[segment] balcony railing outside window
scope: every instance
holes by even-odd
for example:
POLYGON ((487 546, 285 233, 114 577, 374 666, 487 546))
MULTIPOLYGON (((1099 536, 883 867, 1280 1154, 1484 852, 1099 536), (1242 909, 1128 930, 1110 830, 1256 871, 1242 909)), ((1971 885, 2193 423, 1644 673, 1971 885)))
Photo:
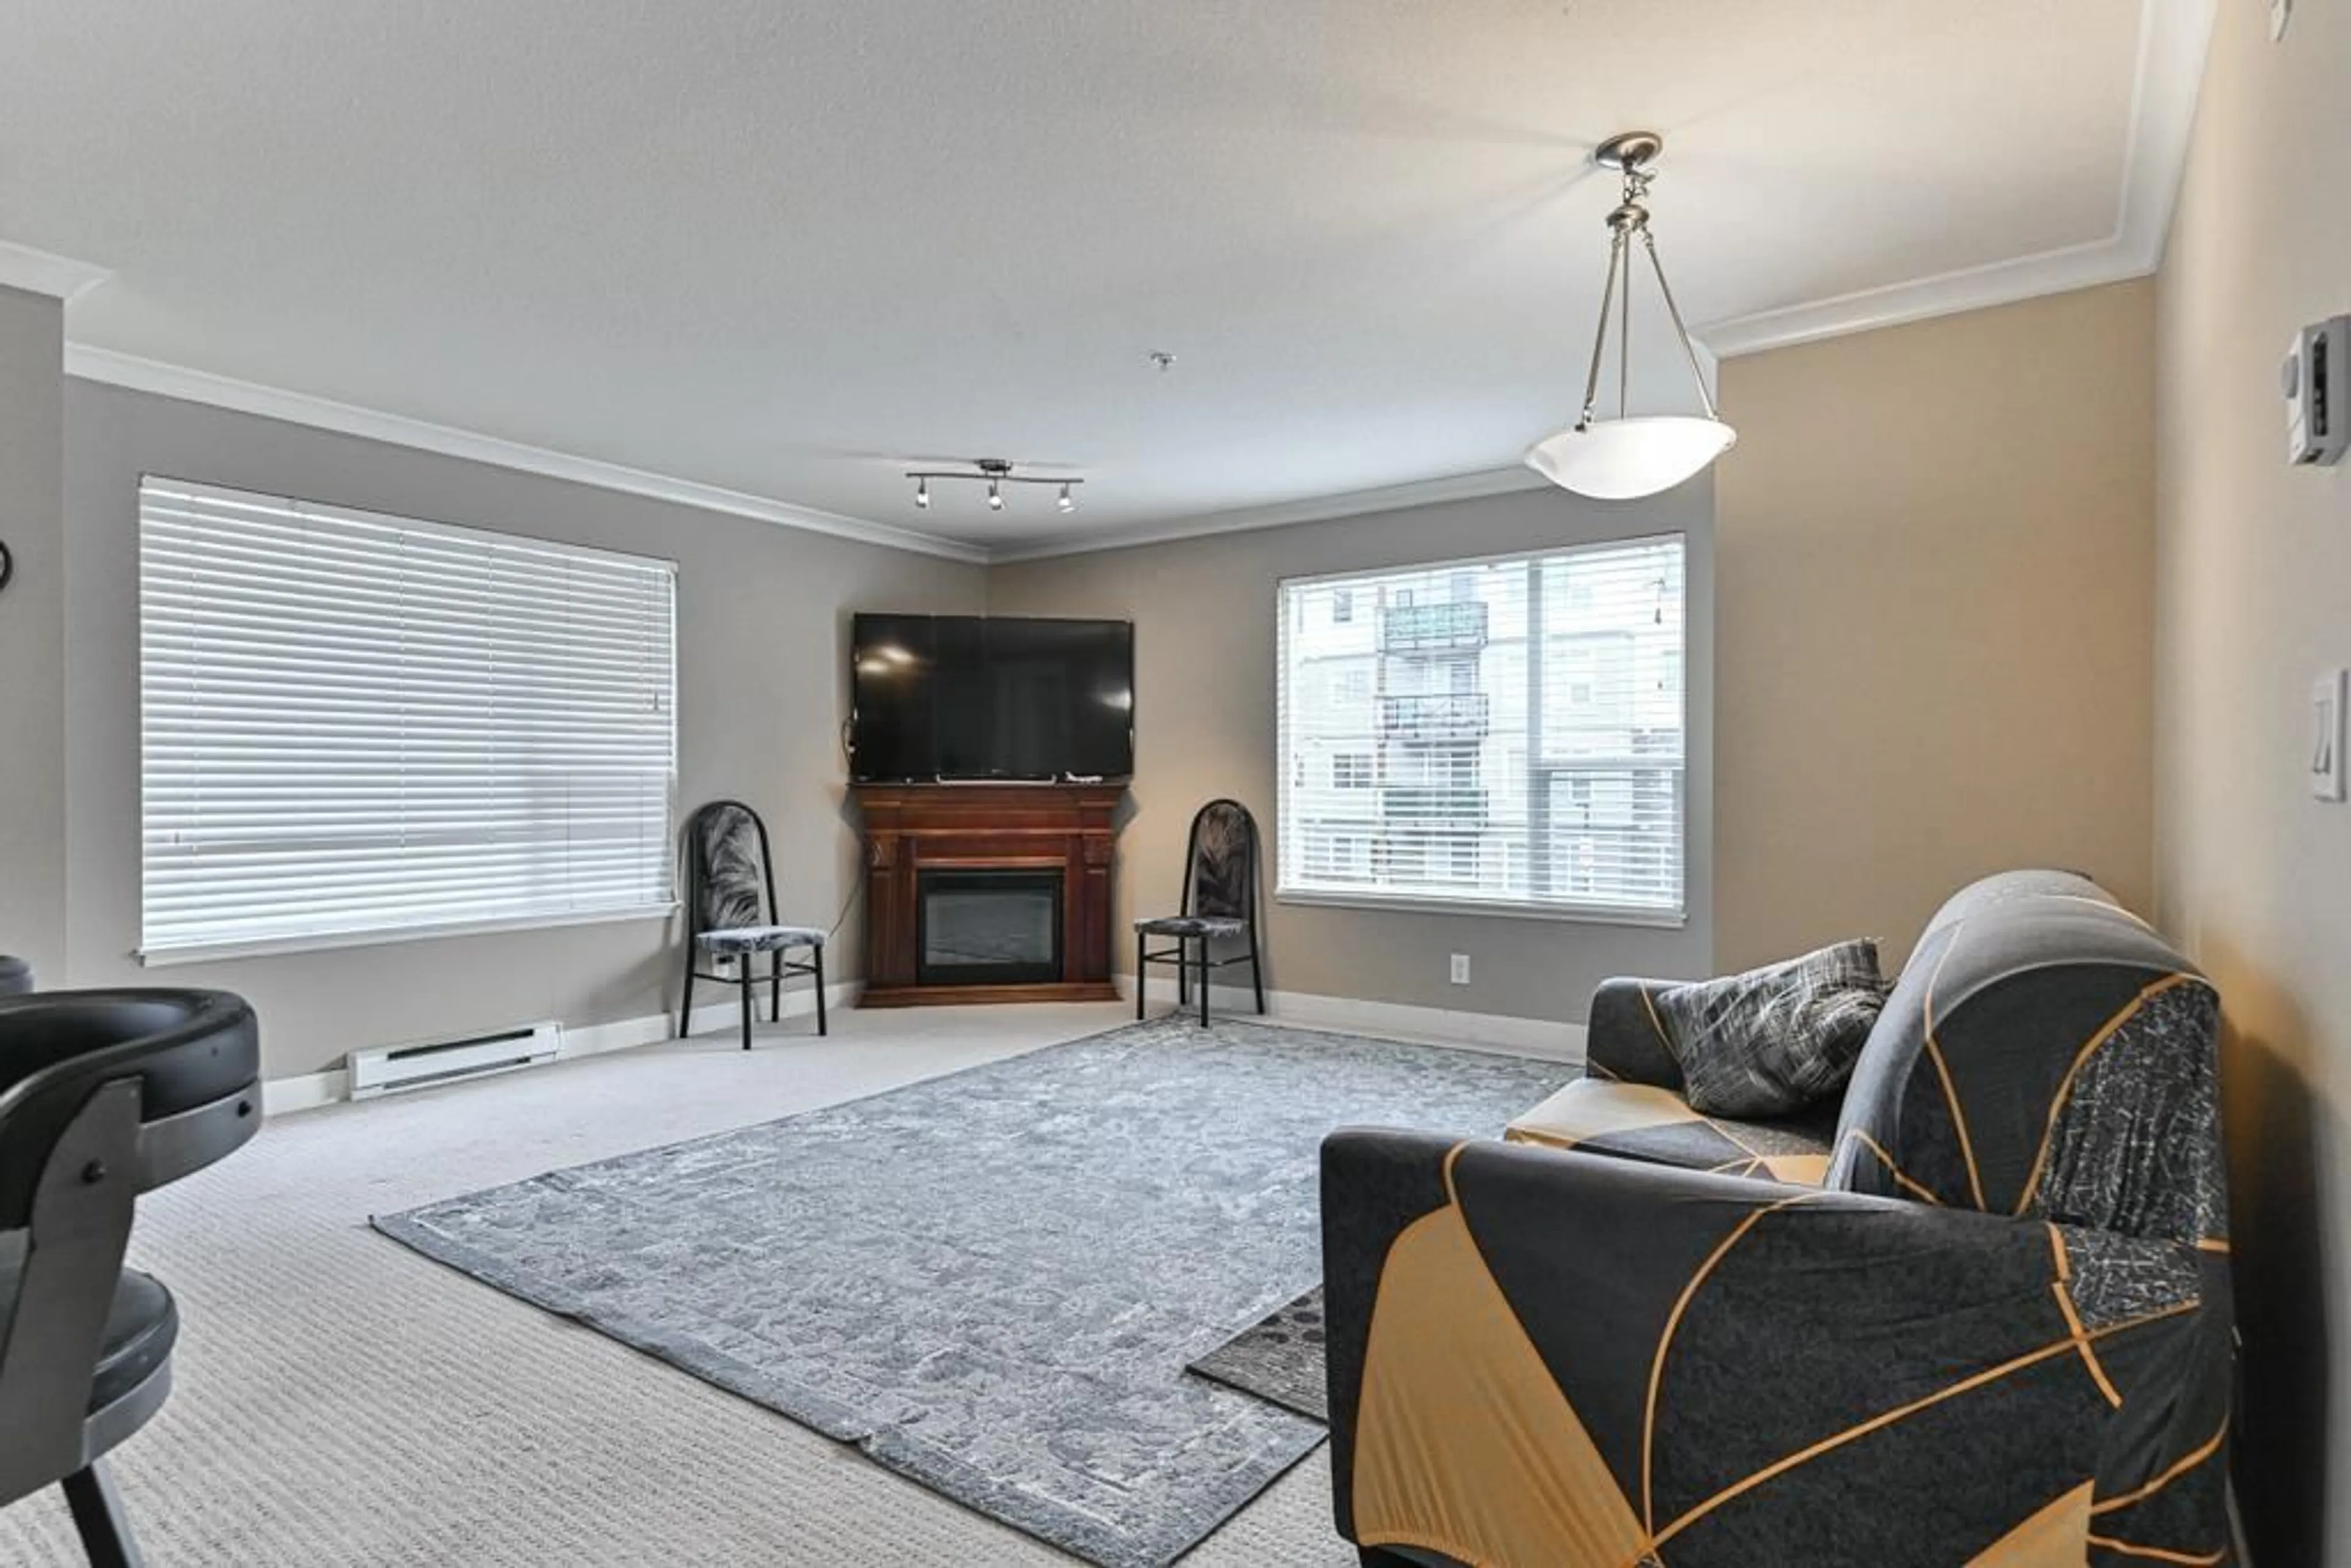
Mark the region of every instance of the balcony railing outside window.
POLYGON ((1491 703, 1488 693, 1475 692, 1392 695, 1382 697, 1381 724, 1383 732, 1406 743, 1467 741, 1484 739, 1491 726, 1491 703))
POLYGON ((1482 789, 1454 787, 1395 788, 1384 790, 1382 799, 1383 815, 1388 824, 1396 827, 1422 826, 1459 830, 1484 824, 1488 814, 1488 791, 1482 789))
POLYGON ((1387 606, 1383 612, 1381 632, 1383 651, 1391 653, 1432 653, 1473 651, 1484 648, 1489 637, 1489 606, 1481 600, 1387 606))

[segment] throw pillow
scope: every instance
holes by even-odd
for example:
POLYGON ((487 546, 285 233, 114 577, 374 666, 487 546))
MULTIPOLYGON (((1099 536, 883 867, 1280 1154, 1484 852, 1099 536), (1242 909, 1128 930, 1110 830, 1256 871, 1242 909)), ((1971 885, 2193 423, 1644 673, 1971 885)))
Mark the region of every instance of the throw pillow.
POLYGON ((1844 1088, 1888 994, 1873 940, 1842 942, 1798 958, 1708 982, 1660 988, 1653 997, 1659 1022, 1681 1066, 1689 1104, 1702 1113, 1739 1118, 1789 1114, 1844 1088))

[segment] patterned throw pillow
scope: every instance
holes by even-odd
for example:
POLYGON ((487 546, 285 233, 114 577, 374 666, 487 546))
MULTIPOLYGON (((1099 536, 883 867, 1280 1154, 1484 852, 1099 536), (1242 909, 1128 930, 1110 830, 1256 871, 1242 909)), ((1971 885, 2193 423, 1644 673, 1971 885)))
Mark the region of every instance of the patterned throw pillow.
POLYGON ((1652 997, 1659 1022, 1682 1068, 1689 1104, 1702 1113, 1734 1117, 1784 1116, 1843 1089, 1888 994, 1874 941, 1857 940, 1837 944, 1796 959, 1702 983, 1659 988, 1652 997))

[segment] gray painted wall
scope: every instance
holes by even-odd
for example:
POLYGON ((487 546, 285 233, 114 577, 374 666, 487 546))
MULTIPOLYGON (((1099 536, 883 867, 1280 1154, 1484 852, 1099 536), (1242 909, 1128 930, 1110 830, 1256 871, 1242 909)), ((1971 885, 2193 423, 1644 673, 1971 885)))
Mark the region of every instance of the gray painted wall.
MULTIPOLYGON (((49 975, 75 985, 197 984, 234 989, 253 999, 264 1019, 266 1071, 281 1078, 329 1067, 350 1049, 550 1017, 578 1026, 658 1014, 675 1003, 675 924, 650 921, 468 936, 153 968, 140 966, 136 489, 147 472, 666 557, 679 562, 681 806, 731 793, 761 809, 774 832, 788 918, 831 925, 857 886, 857 831, 842 789, 846 619, 855 609, 1128 616, 1138 622, 1139 771, 1118 864, 1119 915, 1174 904, 1185 825, 1199 800, 1231 791, 1273 822, 1275 582, 1285 575, 1420 562, 1678 529, 1690 537, 1690 924, 1674 931, 1572 922, 1277 905, 1269 915, 1269 983, 1290 991, 1563 1021, 1582 1019, 1592 988, 1610 974, 1704 974, 1712 955, 1713 500, 1705 480, 1647 504, 1604 507, 1546 491, 997 568, 990 571, 80 381, 63 382, 63 584, 24 602, 62 622, 63 678, 52 680, 52 781, 7 779, 0 798, 52 829, 40 842, 55 887, 19 900, 50 954, 49 975), (1446 954, 1471 953, 1476 982, 1464 989, 1446 982, 1446 954)), ((839 977, 861 974, 862 914, 852 910, 832 951, 839 977)), ((39 376, 17 378, 37 403, 39 376)), ((0 633, 22 606, 11 593, 0 633)), ((57 352, 52 306, 47 353, 57 352)))
POLYGON ((55 299, 0 287, 0 536, 16 558, 15 580, 0 598, 0 951, 30 958, 44 984, 61 978, 66 967, 66 821, 64 627, 67 614, 61 473, 62 306, 55 299))
POLYGON ((1688 925, 1673 931, 1581 922, 1271 904, 1266 919, 1268 984, 1284 991, 1534 1019, 1582 1021, 1597 982, 1613 975, 1698 976, 1709 971, 1712 953, 1713 870, 1714 510, 1710 481, 1702 478, 1649 502, 1604 506, 1551 489, 1306 524, 998 566, 989 571, 990 613, 1123 617, 1137 622, 1137 759, 1132 818, 1121 835, 1117 885, 1121 969, 1133 967, 1123 932, 1132 914, 1175 911, 1189 817, 1202 800, 1228 794, 1249 805, 1269 838, 1276 831, 1276 584, 1282 577, 1420 563, 1680 530, 1688 537, 1689 705, 1688 925), (1447 955, 1471 955, 1473 984, 1448 984, 1447 955))
MULTIPOLYGON (((677 954, 674 923, 647 921, 432 940, 213 963, 142 967, 135 958, 140 909, 136 491, 147 472, 667 558, 679 562, 680 810, 723 794, 750 801, 769 821, 787 920, 830 925, 857 884, 857 836, 844 800, 845 648, 849 613, 863 607, 970 614, 985 605, 982 570, 76 380, 64 382, 66 569, 63 632, 71 718, 59 745, 54 720, 26 719, 41 755, 63 758, 71 806, 64 811, 66 897, 8 895, 69 936, 67 977, 75 985, 195 984, 233 989, 253 1000, 264 1022, 266 1071, 273 1079, 322 1069, 351 1049, 553 1017, 574 1026, 650 1016, 675 1004, 677 954)), ((0 636, 19 636, 54 601, 12 591, 0 605, 0 636)), ((840 978, 860 975, 862 916, 853 911, 829 956, 840 978)), ((41 333, 0 304, 0 367, 41 333)), ((16 816, 55 786, 0 772, 0 798, 16 816)), ((0 385, 0 440, 16 411, 12 378, 0 385)), ((55 582, 54 546, 30 561, 36 582, 55 582)), ((47 327, 50 398, 57 397, 55 305, 47 327)), ((19 751, 14 709, 0 769, 19 751)), ((14 867, 0 840, 0 881, 14 867)), ((37 386, 20 393, 40 413, 37 386)))

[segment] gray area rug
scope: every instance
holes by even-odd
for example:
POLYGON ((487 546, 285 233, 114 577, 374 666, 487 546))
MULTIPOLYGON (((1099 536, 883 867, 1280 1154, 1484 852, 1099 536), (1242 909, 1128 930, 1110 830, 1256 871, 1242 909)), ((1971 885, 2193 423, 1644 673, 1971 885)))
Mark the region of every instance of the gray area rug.
POLYGON ((1329 1421, 1322 1288, 1318 1285, 1188 1365, 1192 1373, 1244 1391, 1320 1422, 1329 1421))
POLYGON ((1156 1568, 1180 1555, 1324 1437, 1317 1422, 1184 1373, 1186 1364, 1309 1287, 1320 1274, 1315 1156, 1322 1135, 1341 1124, 1384 1124, 1488 1135, 1572 1075, 1562 1064, 1249 1024, 1160 1019, 794 1117, 558 1172, 374 1220, 383 1233, 534 1304, 577 1320, 864 1450, 879 1463, 1107 1568, 1156 1568))

